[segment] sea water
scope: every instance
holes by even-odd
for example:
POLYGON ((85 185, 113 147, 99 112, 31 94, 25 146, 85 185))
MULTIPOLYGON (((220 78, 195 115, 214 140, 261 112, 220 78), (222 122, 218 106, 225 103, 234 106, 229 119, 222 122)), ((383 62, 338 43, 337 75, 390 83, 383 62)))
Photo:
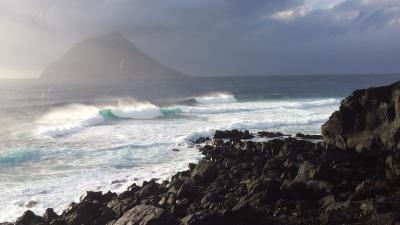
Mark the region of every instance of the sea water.
POLYGON ((339 106, 341 100, 355 89, 386 84, 396 81, 400 77, 385 75, 371 75, 367 76, 317 76, 275 77, 246 77, 190 78, 178 80, 114 82, 87 84, 48 83, 44 81, 0 81, 0 221, 13 221, 27 209, 41 215, 48 206, 60 212, 72 201, 79 201, 79 197, 87 190, 115 191, 120 192, 133 183, 139 183, 153 178, 161 180, 166 179, 178 171, 187 169, 187 165, 200 159, 201 155, 191 141, 199 137, 211 136, 215 130, 235 129, 257 131, 278 131, 289 134, 300 132, 311 134, 320 134, 320 127, 339 106))

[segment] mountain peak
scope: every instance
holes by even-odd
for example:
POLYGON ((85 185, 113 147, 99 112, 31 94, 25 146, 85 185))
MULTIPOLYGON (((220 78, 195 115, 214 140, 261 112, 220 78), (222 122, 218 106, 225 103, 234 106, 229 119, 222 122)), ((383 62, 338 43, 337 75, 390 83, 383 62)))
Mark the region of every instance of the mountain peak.
POLYGON ((114 32, 107 34, 103 36, 100 36, 92 38, 92 39, 96 39, 112 41, 126 41, 130 42, 125 36, 118 32, 114 32))
POLYGON ((126 38, 118 32, 114 32, 106 35, 87 39, 80 42, 74 46, 64 55, 57 61, 45 69, 40 78, 62 80, 72 80, 77 81, 90 79, 88 80, 110 79, 114 80, 123 79, 161 79, 182 77, 187 76, 179 72, 162 64, 144 53, 138 49, 126 38))

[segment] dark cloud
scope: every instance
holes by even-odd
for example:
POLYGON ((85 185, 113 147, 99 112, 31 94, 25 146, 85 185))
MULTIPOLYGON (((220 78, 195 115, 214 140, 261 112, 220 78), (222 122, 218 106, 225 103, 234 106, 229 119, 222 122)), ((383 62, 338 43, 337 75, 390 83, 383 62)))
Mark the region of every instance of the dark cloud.
POLYGON ((397 39, 400 33, 400 5, 397 0, 374 1, 370 0, 269 0, 265 1, 225 0, 169 0, 79 0, 71 1, 33 0, 28 2, 5 0, 0 3, 0 32, 3 38, 0 44, 0 68, 4 70, 26 70, 39 72, 50 62, 58 57, 74 43, 84 38, 117 31, 127 36, 142 50, 165 63, 189 73, 197 75, 251 75, 290 74, 379 73, 392 73, 400 71, 400 64, 394 60, 400 56, 400 44, 397 39))

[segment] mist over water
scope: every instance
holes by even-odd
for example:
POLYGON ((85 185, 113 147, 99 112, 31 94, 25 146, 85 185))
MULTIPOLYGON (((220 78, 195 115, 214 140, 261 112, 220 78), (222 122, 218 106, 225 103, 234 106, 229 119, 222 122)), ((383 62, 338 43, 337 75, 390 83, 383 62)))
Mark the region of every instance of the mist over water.
POLYGON ((296 77, 246 77, 190 78, 175 80, 136 81, 122 84, 108 83, 64 85, 33 82, 0 83, 0 169, 0 221, 11 221, 27 209, 26 204, 30 202, 37 202, 29 209, 41 215, 48 206, 60 211, 72 200, 76 199, 87 190, 121 191, 134 182, 140 183, 151 178, 166 179, 177 171, 186 169, 188 163, 197 161, 201 156, 190 140, 203 136, 210 136, 217 129, 249 129, 254 132, 263 130, 276 131, 292 134, 299 132, 315 134, 319 133, 320 125, 338 108, 341 99, 355 89, 388 84, 398 79, 397 76, 378 76, 296 77))

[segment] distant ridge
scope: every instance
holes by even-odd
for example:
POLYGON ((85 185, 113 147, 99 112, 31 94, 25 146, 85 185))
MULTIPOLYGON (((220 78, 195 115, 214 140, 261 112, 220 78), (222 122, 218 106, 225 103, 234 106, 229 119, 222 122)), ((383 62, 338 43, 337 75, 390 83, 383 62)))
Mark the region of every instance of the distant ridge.
POLYGON ((80 42, 74 46, 64 55, 57 61, 46 68, 40 77, 41 79, 52 80, 70 80, 74 81, 87 80, 100 80, 104 79, 108 80, 127 79, 151 79, 178 78, 188 76, 180 72, 160 63, 139 50, 127 39, 122 35, 118 33, 113 33, 108 35, 87 39, 80 42))

